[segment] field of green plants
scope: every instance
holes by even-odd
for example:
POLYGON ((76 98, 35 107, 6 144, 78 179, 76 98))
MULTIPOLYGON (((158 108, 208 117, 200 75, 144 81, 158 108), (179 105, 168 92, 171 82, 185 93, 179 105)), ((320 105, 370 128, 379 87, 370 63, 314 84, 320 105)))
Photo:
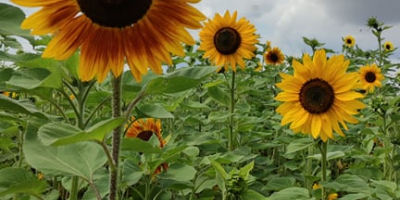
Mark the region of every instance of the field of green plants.
MULTIPOLYGON (((357 37, 343 35, 343 49, 330 49, 317 39, 304 37, 300 38, 312 53, 298 57, 284 54, 272 41, 257 41, 257 35, 233 28, 217 33, 221 35, 235 33, 249 34, 248 38, 233 39, 237 42, 250 43, 256 41, 254 48, 243 47, 244 62, 237 57, 224 58, 230 50, 208 53, 210 46, 222 44, 226 41, 205 41, 212 31, 204 29, 195 45, 183 45, 184 56, 171 55, 171 64, 163 63, 163 73, 159 74, 150 71, 138 80, 127 67, 118 78, 109 73, 101 83, 95 79, 82 81, 78 67, 82 55, 79 50, 63 60, 41 57, 52 38, 50 35, 34 36, 19 27, 26 17, 19 7, 0 3, 0 129, 0 200, 100 200, 104 199, 143 200, 212 200, 216 199, 231 200, 320 200, 391 200, 400 199, 400 65, 389 58, 398 49, 383 36, 391 27, 373 17, 366 19, 366 26, 376 38, 376 49, 359 49, 357 37), (232 67, 234 58, 237 64, 243 62, 244 66, 232 67), (28 50, 23 43, 29 43, 33 48, 28 50), (320 64, 326 66, 326 71, 321 71, 320 64)), ((246 30, 253 28, 247 24, 246 30)), ((246 21, 238 21, 246 25, 246 21)))

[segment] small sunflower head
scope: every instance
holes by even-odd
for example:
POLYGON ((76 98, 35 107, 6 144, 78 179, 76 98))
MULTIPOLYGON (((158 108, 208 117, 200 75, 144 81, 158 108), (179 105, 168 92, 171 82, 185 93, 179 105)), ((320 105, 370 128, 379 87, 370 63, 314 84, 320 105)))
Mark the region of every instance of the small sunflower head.
POLYGON ((381 22, 378 21, 376 17, 370 17, 367 22, 367 27, 368 25, 371 29, 372 28, 376 30, 379 30, 380 26, 382 25, 381 22))
POLYGON ((131 138, 138 138, 145 141, 149 141, 152 136, 155 135, 158 139, 160 143, 160 147, 164 147, 165 143, 166 143, 164 139, 162 138, 161 129, 161 123, 160 119, 149 118, 145 119, 139 119, 131 118, 131 119, 127 125, 125 125, 126 133, 126 137, 131 138))
POLYGON ((386 41, 383 45, 384 50, 387 51, 393 51, 394 49, 393 43, 389 41, 386 41))
POLYGON ((264 55, 264 59, 267 64, 278 65, 283 63, 285 59, 284 55, 281 50, 277 47, 273 47, 275 48, 269 48, 265 54, 264 55))
POLYGON ((381 69, 375 64, 370 65, 362 66, 359 70, 359 77, 360 79, 361 89, 371 92, 373 92, 375 87, 382 87, 381 82, 384 78, 384 77, 381 73, 381 69))
POLYGON ((203 28, 199 34, 201 43, 200 44, 199 50, 205 50, 203 58, 209 58, 212 63, 217 66, 224 66, 226 71, 231 67, 233 71, 236 71, 236 65, 238 65, 242 68, 246 67, 243 59, 250 59, 255 56, 254 52, 256 48, 255 44, 258 43, 258 37, 255 33, 256 29, 247 19, 243 18, 236 20, 237 16, 237 12, 235 12, 231 15, 227 10, 223 16, 216 14, 214 18, 205 23, 203 28))
POLYGON ((347 36, 343 38, 342 37, 345 46, 351 48, 355 45, 355 40, 353 36, 349 35, 347 36))

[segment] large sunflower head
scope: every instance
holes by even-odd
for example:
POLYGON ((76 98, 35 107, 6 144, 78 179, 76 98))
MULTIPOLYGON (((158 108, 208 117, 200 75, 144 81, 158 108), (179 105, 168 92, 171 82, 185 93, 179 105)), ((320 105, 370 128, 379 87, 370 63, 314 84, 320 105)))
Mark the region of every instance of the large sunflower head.
POLYGON ((224 66, 227 72, 229 64, 234 72, 236 70, 237 63, 242 68, 246 67, 243 58, 249 59, 255 56, 254 52, 256 48, 255 44, 258 43, 258 37, 255 33, 256 29, 246 18, 242 18, 237 21, 237 14, 236 10, 231 16, 230 11, 226 11, 223 17, 217 13, 213 19, 206 22, 203 28, 199 33, 201 42, 199 49, 205 51, 204 56, 205 58, 209 57, 212 63, 218 66, 224 66))
POLYGON ((364 96, 352 90, 356 88, 357 82, 357 73, 346 73, 350 61, 344 59, 344 55, 334 55, 328 61, 324 50, 317 50, 312 60, 309 55, 305 54, 303 58, 303 63, 293 59, 294 75, 280 74, 283 79, 281 83, 275 84, 283 91, 276 96, 275 99, 284 102, 277 108, 277 112, 284 116, 280 124, 285 125, 291 123, 290 128, 295 132, 301 132, 305 134, 310 134, 315 138, 319 137, 325 142, 330 138, 334 138, 333 131, 344 137, 344 134, 339 125, 340 124, 347 130, 346 122, 351 123, 355 123, 359 122, 351 115, 358 113, 358 109, 364 108, 364 104, 356 99, 364 96))
POLYGON ((349 35, 343 38, 344 45, 350 48, 354 46, 355 44, 355 40, 353 36, 349 35))
POLYGON ((281 64, 283 63, 285 58, 283 53, 282 52, 278 47, 273 47, 275 48, 269 48, 264 55, 264 59, 267 64, 278 65, 276 64, 281 64))
POLYGON ((129 66, 133 75, 137 81, 141 81, 141 76, 147 73, 149 67, 156 73, 162 73, 161 63, 172 64, 170 53, 180 56, 185 55, 181 42, 192 45, 196 42, 185 28, 196 29, 201 28, 200 21, 206 18, 203 14, 189 4, 199 2, 200 0, 100 0, 10 0, 19 5, 31 7, 43 7, 39 11, 28 17, 22 24, 23 29, 32 29, 31 33, 35 35, 54 34, 54 38, 50 42, 44 52, 43 57, 63 60, 69 57, 80 47, 80 54, 79 73, 82 80, 87 81, 96 77, 99 82, 104 80, 110 70, 116 78, 120 76, 123 70, 125 61, 129 66))
POLYGON ((360 81, 362 89, 366 90, 370 92, 373 92, 375 87, 382 87, 381 82, 384 78, 384 77, 381 73, 381 69, 377 67, 376 63, 371 65, 367 65, 362 67, 360 67, 359 71, 360 81))
POLYGON ((393 51, 394 49, 393 43, 389 41, 386 41, 383 46, 384 48, 384 50, 389 51, 393 51))

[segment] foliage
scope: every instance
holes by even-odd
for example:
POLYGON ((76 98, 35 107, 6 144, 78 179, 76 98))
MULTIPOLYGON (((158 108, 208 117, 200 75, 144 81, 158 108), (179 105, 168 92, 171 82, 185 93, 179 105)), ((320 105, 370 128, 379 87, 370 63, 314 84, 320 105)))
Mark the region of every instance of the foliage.
MULTIPOLYGON (((0 199, 68 199, 75 185, 79 199, 91 200, 104 198, 108 195, 109 173, 116 166, 120 169, 118 193, 121 199, 272 199, 326 199, 320 188, 312 188, 315 183, 321 184, 327 194, 337 193, 340 199, 400 199, 399 179, 400 159, 399 155, 400 135, 400 89, 399 64, 393 63, 390 57, 396 49, 389 51, 382 50, 382 34, 390 27, 374 18, 369 19, 368 24, 377 40, 377 48, 373 50, 363 50, 356 45, 352 48, 344 46, 341 52, 350 60, 350 71, 356 71, 363 65, 374 63, 380 66, 385 77, 382 88, 377 88, 374 93, 366 93, 363 101, 367 106, 357 117, 360 122, 354 125, 350 125, 345 137, 330 140, 327 149, 327 180, 321 181, 322 167, 318 141, 300 134, 294 134, 288 127, 280 125, 281 116, 274 112, 279 103, 273 99, 279 91, 274 84, 280 81, 279 72, 292 72, 290 60, 299 58, 288 56, 284 65, 262 65, 262 70, 255 70, 266 48, 266 44, 258 44, 257 56, 246 62, 246 70, 219 72, 207 60, 202 58, 203 52, 197 50, 199 46, 185 46, 186 57, 173 57, 173 66, 168 66, 164 75, 147 74, 140 83, 136 82, 127 70, 122 77, 122 110, 125 115, 120 118, 112 118, 110 77, 102 83, 80 81, 77 74, 78 53, 65 61, 57 61, 40 57, 49 37, 34 38, 18 28, 25 15, 19 8, 0 3, 0 91, 7 95, 0 95, 0 199), (162 132, 167 144, 162 149, 154 135, 147 142, 136 138, 123 138, 119 165, 113 166, 110 153, 112 129, 124 124, 130 116, 162 119, 162 132), (33 53, 24 52, 20 40, 25 40, 33 46, 33 53), (137 106, 131 110, 131 102, 137 102, 137 106), (168 168, 157 172, 166 163, 168 168)), ((324 48, 325 43, 303 37, 304 42, 314 50, 324 48)), ((333 49, 327 52, 336 53, 333 49)))

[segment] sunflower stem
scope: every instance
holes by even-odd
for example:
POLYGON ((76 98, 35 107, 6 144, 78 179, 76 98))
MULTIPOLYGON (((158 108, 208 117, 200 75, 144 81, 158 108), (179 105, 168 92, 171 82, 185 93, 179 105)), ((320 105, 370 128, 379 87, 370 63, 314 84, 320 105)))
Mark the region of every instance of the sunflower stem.
POLYGON ((234 140, 236 140, 236 134, 234 134, 234 116, 235 98, 235 76, 236 72, 232 71, 231 86, 230 90, 231 89, 230 93, 231 97, 230 113, 230 122, 229 128, 228 149, 230 150, 234 150, 234 140))
POLYGON ((79 177, 75 176, 73 176, 72 179, 71 187, 70 200, 78 200, 77 195, 78 197, 78 191, 79 181, 79 177))
MULTIPOLYGON (((109 200, 114 200, 118 199, 117 192, 118 187, 119 159, 120 146, 121 134, 121 130, 122 126, 119 126, 113 130, 112 141, 112 156, 115 168, 111 170, 110 177, 110 187, 109 200)), ((112 117, 116 118, 121 116, 121 103, 120 105, 121 99, 121 76, 117 77, 113 77, 112 80, 112 117)))
MULTIPOLYGON (((321 147, 320 145, 321 157, 321 166, 322 170, 321 177, 321 182, 322 182, 326 181, 326 177, 327 161, 327 146, 328 146, 327 142, 322 142, 321 147)), ((325 199, 326 195, 326 192, 323 185, 321 183, 321 199, 325 199)))

